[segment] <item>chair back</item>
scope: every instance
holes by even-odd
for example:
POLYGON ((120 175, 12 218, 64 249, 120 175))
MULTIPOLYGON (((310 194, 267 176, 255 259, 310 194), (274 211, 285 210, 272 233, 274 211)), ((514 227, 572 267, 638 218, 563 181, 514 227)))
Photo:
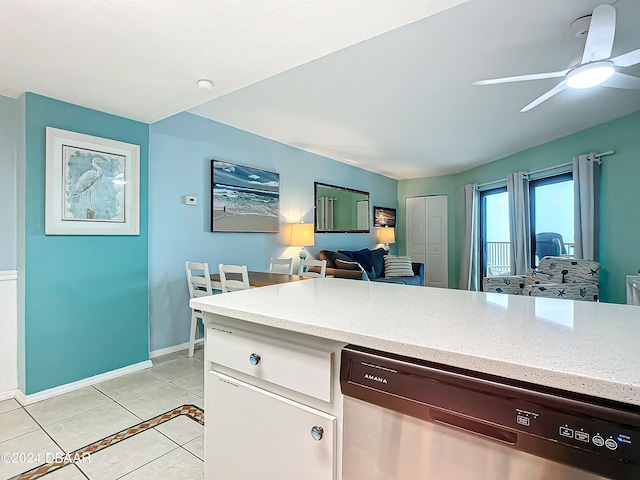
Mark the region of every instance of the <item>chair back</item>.
POLYGON ((326 270, 327 260, 314 260, 310 259, 308 260, 301 260, 299 268, 299 275, 309 276, 316 277, 320 277, 325 278, 326 270), (317 267, 313 269, 315 270, 320 269, 320 271, 309 271, 309 269, 313 267, 317 267))
POLYGON ((191 262, 186 262, 185 266, 190 299, 214 294, 213 293, 210 274, 208 265, 207 263, 191 262))
POLYGON ((221 289, 223 293, 234 291, 248 289, 250 288, 247 266, 245 265, 231 265, 219 264, 218 266, 220 279, 221 289), (228 274, 235 274, 236 278, 229 278, 228 274), (237 275, 240 275, 240 279, 237 280, 237 275))
POLYGON ((293 266, 294 258, 275 258, 271 257, 269 261, 269 272, 280 273, 286 273, 292 276, 293 272, 293 266))
POLYGON ((563 240, 562 235, 552 232, 545 232, 543 233, 536 234, 536 249, 535 254, 541 259, 546 256, 559 256, 567 253, 563 240))

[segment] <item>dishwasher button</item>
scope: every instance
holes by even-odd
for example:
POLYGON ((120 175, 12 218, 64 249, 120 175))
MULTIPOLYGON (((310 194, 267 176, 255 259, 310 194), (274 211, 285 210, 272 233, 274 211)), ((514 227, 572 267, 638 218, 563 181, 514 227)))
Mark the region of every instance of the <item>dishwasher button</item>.
POLYGON ((559 430, 559 434, 564 437, 571 438, 573 438, 574 434, 574 431, 571 429, 567 427, 560 427, 559 430))
POLYGON ((618 445, 616 441, 610 438, 605 441, 605 446, 612 451, 617 449, 618 447, 618 445))
POLYGON ((589 443, 589 433, 580 431, 576 431, 575 434, 575 439, 581 441, 589 443))
POLYGON ((599 435, 595 435, 594 437, 593 435, 592 441, 594 445, 600 447, 604 445, 604 439, 599 435))

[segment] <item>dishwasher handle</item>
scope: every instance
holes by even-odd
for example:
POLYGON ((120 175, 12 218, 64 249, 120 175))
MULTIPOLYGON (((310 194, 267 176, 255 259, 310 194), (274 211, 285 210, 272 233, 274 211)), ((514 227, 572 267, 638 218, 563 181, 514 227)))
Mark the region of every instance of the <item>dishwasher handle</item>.
POLYGON ((432 410, 430 415, 432 420, 436 423, 457 429, 469 433, 510 445, 516 445, 518 438, 518 433, 498 427, 479 422, 470 418, 456 415, 444 411, 436 410, 432 410))

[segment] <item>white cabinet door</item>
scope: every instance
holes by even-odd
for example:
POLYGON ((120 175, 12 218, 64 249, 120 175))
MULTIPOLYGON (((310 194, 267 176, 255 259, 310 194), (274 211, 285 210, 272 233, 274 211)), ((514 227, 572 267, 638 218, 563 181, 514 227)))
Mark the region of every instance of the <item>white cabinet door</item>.
POLYGON ((406 254, 411 257, 412 262, 421 263, 426 263, 426 204, 425 197, 406 198, 406 224, 407 228, 406 237, 406 254))
POLYGON ((205 417, 205 458, 206 480, 235 480, 246 479, 281 480, 334 480, 336 467, 335 455, 335 417, 222 374, 212 371, 207 374, 205 417), (316 439, 311 433, 315 426, 316 439), (319 430, 322 430, 321 438, 317 439, 319 430))
POLYGON ((406 218, 407 234, 406 252, 413 262, 425 263, 425 286, 448 288, 448 250, 447 219, 447 195, 406 198, 406 218))
POLYGON ((425 285, 435 287, 448 288, 448 248, 447 241, 448 237, 447 232, 447 196, 432 196, 426 198, 426 251, 425 274, 425 285))

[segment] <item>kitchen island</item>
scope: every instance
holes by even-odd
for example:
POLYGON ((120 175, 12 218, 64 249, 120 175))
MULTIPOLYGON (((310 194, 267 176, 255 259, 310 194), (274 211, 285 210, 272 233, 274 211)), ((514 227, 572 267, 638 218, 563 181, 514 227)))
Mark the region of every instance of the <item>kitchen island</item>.
MULTIPOLYGON (((342 403, 339 381, 339 354, 344 345, 353 344, 389 353, 496 376, 640 406, 640 308, 633 306, 526 297, 384 284, 325 278, 191 300, 191 306, 204 311, 207 328, 205 394, 207 422, 254 437, 262 454, 248 462, 238 462, 227 472, 219 473, 226 459, 247 454, 229 442, 229 435, 214 439, 219 434, 207 428, 207 478, 232 478, 240 472, 253 474, 252 465, 272 462, 285 439, 274 434, 290 435, 289 429, 259 423, 283 405, 298 413, 280 412, 288 418, 300 418, 300 422, 311 422, 305 432, 313 437, 312 451, 291 452, 290 461, 304 467, 314 464, 312 479, 341 479, 342 403), (243 428, 227 419, 248 416, 258 404, 263 405, 243 428), (228 386, 233 394, 229 396, 219 386, 228 386), (226 447, 221 454, 214 445, 226 447), (324 450, 314 447, 325 442, 324 450)), ((286 443, 304 449, 304 440, 286 443)))

